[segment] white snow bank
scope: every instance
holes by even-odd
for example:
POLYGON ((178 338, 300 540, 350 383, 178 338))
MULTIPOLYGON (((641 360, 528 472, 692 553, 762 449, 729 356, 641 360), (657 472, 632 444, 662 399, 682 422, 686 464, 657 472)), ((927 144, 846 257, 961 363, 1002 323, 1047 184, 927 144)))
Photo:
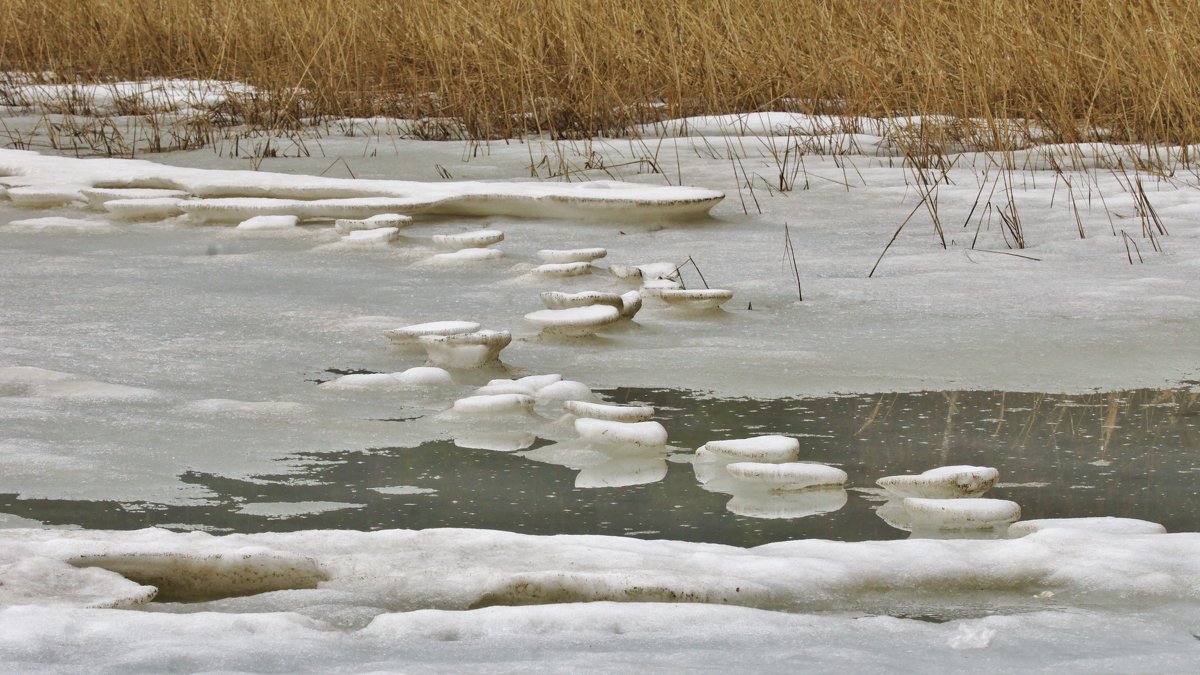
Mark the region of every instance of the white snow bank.
POLYGON ((959 602, 963 591, 986 591, 994 602, 1029 597, 1051 590, 1061 602, 1079 605, 1115 601, 1200 600, 1200 567, 1186 563, 1200 557, 1200 534, 1117 535, 1058 528, 1039 531, 1017 539, 981 540, 964 539, 861 542, 789 541, 747 549, 719 545, 595 536, 540 537, 479 530, 320 531, 214 536, 198 532, 179 534, 158 530, 126 532, 42 530, 0 530, 0 589, 21 598, 4 604, 50 604, 65 601, 51 594, 27 592, 29 571, 14 573, 12 564, 43 565, 66 576, 74 595, 89 588, 84 573, 53 566, 62 562, 142 556, 147 560, 179 559, 184 571, 210 560, 245 560, 266 570, 285 564, 307 570, 302 579, 326 575, 319 591, 296 591, 280 600, 290 607, 326 604, 335 593, 341 606, 358 604, 384 611, 423 608, 461 609, 499 604, 532 604, 594 600, 711 602, 792 611, 805 611, 917 599, 930 604, 959 602))
POLYGON ((149 188, 179 190, 198 197, 180 202, 179 207, 197 221, 237 222, 259 215, 293 215, 302 219, 365 219, 382 214, 412 215, 417 213, 620 220, 658 220, 694 217, 706 213, 725 196, 720 192, 700 188, 647 186, 609 181, 574 183, 523 182, 449 182, 427 183, 408 181, 346 179, 249 171, 211 170, 173 167, 140 160, 110 159, 81 160, 16 150, 0 150, 0 173, 18 177, 27 184, 9 189, 9 198, 24 206, 53 206, 86 199, 81 190, 93 188, 149 188))

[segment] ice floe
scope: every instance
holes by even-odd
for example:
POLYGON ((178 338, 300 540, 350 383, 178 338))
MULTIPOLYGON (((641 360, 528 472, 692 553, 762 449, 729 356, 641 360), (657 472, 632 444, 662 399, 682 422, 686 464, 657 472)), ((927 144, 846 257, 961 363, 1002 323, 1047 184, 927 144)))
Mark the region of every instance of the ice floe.
POLYGON ((517 413, 522 414, 531 414, 536 402, 534 398, 523 394, 486 394, 484 395, 475 395, 459 399, 454 402, 451 412, 457 415, 500 415, 517 413))
POLYGON ((547 309, 554 310, 570 309, 598 305, 606 305, 621 309, 624 304, 622 296, 615 293, 596 291, 584 291, 575 293, 555 291, 546 291, 539 294, 540 299, 547 309))
POLYGON ((534 268, 533 273, 537 276, 550 278, 565 277, 574 277, 592 273, 592 265, 587 262, 572 262, 570 263, 549 263, 540 265, 534 268))
POLYGON ((535 311, 525 315, 526 320, 539 327, 542 332, 572 337, 579 337, 592 335, 606 326, 618 321, 621 317, 620 309, 606 305, 594 304, 566 309, 548 309, 535 311))
POLYGON ((606 257, 607 249, 596 247, 594 248, 566 249, 543 249, 536 252, 537 256, 545 263, 557 264, 589 262, 606 257))
POLYGON ((785 492, 819 488, 841 487, 846 481, 848 476, 844 470, 818 463, 798 462, 772 463, 756 462, 734 462, 725 467, 726 471, 737 480, 761 486, 771 491, 785 492))
POLYGON ((339 234, 348 235, 356 231, 389 228, 402 228, 412 224, 412 218, 406 215, 385 213, 375 215, 362 219, 335 219, 334 228, 339 234))
POLYGON ((917 475, 891 476, 878 479, 876 483, 896 497, 949 498, 978 497, 994 486, 1000 476, 996 468, 971 466, 946 466, 929 470, 917 475))
POLYGON ((622 422, 582 417, 575 420, 574 425, 576 431, 583 441, 600 445, 651 447, 661 447, 666 445, 668 438, 666 430, 660 423, 652 421, 632 422, 622 422))
POLYGON ((794 438, 778 435, 765 435, 751 438, 707 441, 697 452, 697 461, 703 461, 781 463, 794 461, 798 457, 799 441, 794 438))
POLYGON ((937 530, 962 530, 989 529, 1008 525, 1019 520, 1021 513, 1019 505, 1008 500, 977 498, 947 499, 903 498, 902 504, 910 519, 913 531, 924 529, 937 530))
POLYGON ((399 235, 399 229, 392 226, 372 229, 356 230, 342 237, 341 241, 344 245, 369 247, 378 246, 384 246, 398 239, 399 235))
POLYGON ((426 259, 424 263, 433 266, 455 266, 486 261, 498 260, 504 257, 504 252, 498 249, 484 248, 464 248, 453 252, 436 254, 426 259))
POLYGON ((1167 531, 1161 524, 1138 519, 1111 517, 1085 517, 1081 518, 1058 518, 1021 521, 1012 523, 1007 530, 1008 536, 1013 538, 1022 537, 1045 530, 1054 529, 1065 529, 1077 532, 1119 536, 1124 535, 1138 535, 1163 534, 1167 531))
POLYGON ((436 235, 432 237, 433 242, 438 246, 456 251, 466 249, 485 248, 504 240, 504 233, 497 230, 483 229, 453 234, 436 235))
POLYGON ((656 293, 657 297, 673 307, 690 311, 702 311, 716 309, 733 298, 733 292, 726 289, 694 289, 672 288, 659 288, 656 293))
POLYGON ((563 402, 564 409, 570 414, 580 417, 617 422, 639 422, 648 421, 654 416, 654 408, 650 406, 627 406, 572 400, 563 402))

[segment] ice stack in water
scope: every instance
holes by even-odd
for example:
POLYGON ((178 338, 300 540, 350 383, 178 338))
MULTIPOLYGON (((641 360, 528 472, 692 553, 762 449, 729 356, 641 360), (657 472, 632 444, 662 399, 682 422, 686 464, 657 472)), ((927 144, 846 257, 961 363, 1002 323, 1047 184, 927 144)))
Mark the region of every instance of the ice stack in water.
POLYGON ((432 366, 451 369, 474 369, 498 362, 499 353, 511 342, 511 334, 506 331, 482 330, 478 322, 454 320, 416 324, 385 331, 385 335, 397 346, 420 346, 425 350, 432 366))
POLYGON ((402 214, 379 214, 363 219, 337 219, 334 226, 336 231, 343 236, 341 242, 346 245, 367 247, 376 246, 385 246, 399 237, 399 229, 412 223, 412 218, 402 214))
POLYGON ((459 399, 442 415, 443 419, 470 420, 473 427, 456 435, 455 442, 458 446, 511 452, 530 446, 536 438, 525 428, 529 419, 534 418, 537 405, 553 409, 566 401, 589 401, 594 397, 589 387, 581 382, 563 379, 559 374, 529 376, 518 379, 493 379, 486 385, 478 388, 469 396, 459 399))
POLYGON ((710 441, 697 450, 693 465, 698 480, 707 490, 734 495, 726 509, 741 515, 766 518, 795 518, 838 510, 846 503, 847 495, 843 487, 848 475, 838 468, 818 463, 795 461, 799 453, 799 442, 794 438, 778 435, 766 435, 752 438, 710 441))
POLYGON ((540 328, 543 333, 576 337, 592 335, 603 328, 623 319, 631 319, 641 308, 642 303, 639 291, 633 291, 620 295, 608 292, 590 291, 575 293, 550 291, 539 294, 546 309, 526 314, 525 319, 540 328))
POLYGON ((904 475, 881 478, 877 482, 885 491, 889 501, 877 509, 877 514, 891 526, 920 535, 934 535, 956 532, 997 532, 1020 518, 1021 511, 1019 505, 1012 501, 979 497, 997 483, 999 474, 995 468, 971 466, 947 466, 937 468, 915 475, 904 475))
POLYGON ((605 257, 608 252, 603 248, 582 248, 578 249, 545 249, 537 251, 537 256, 544 262, 533 270, 536 276, 550 277, 570 277, 590 274, 593 268, 592 261, 605 257))
POLYGON ((575 484, 579 488, 619 487, 652 483, 663 479, 667 472, 667 433, 660 423, 651 420, 655 409, 648 406, 607 404, 578 400, 567 400, 562 404, 567 414, 564 419, 571 422, 579 438, 545 447, 522 454, 528 459, 565 466, 578 471, 575 484))
POLYGON ((640 281, 642 295, 659 299, 674 308, 695 312, 717 309, 734 297, 732 290, 715 288, 685 289, 679 274, 679 266, 672 263, 659 262, 640 265, 628 265, 614 264, 609 267, 609 272, 621 280, 640 281))
POLYGON ((488 229, 482 229, 453 234, 433 235, 433 244, 452 252, 433 255, 428 261, 431 265, 450 265, 499 259, 504 256, 503 251, 489 247, 504 240, 504 232, 488 229))

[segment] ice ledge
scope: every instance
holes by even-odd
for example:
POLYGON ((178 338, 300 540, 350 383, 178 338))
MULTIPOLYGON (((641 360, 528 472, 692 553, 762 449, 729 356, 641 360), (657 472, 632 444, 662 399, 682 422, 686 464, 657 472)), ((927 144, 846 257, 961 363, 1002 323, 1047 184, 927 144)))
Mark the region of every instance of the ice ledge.
POLYGON ((470 215, 495 215, 592 220, 668 220, 702 217, 725 196, 721 191, 694 187, 650 186, 612 181, 573 183, 513 182, 425 182, 317 177, 239 170, 211 170, 168 166, 143 160, 113 159, 76 159, 8 149, 0 150, 0 176, 16 178, 22 191, 40 194, 53 188, 50 204, 86 200, 84 190, 99 188, 150 188, 182 191, 197 198, 187 202, 188 209, 212 219, 211 211, 236 210, 239 218, 249 206, 259 210, 253 215, 288 213, 310 201, 324 206, 297 214, 303 217, 342 217, 355 213, 353 200, 363 200, 363 211, 409 214, 470 215), (206 208, 205 201, 218 199, 211 210, 206 208))

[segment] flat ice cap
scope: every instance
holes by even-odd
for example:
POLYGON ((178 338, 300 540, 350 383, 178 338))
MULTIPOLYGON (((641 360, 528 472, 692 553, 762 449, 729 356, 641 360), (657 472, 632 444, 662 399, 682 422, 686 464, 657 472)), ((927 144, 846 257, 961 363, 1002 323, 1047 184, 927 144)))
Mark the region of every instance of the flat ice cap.
POLYGON ((605 257, 608 253, 605 248, 595 248, 563 249, 545 249, 537 251, 537 256, 547 263, 565 263, 588 262, 605 257))
POLYGON ((444 336, 476 332, 481 328, 481 324, 472 321, 448 320, 415 324, 386 331, 383 333, 393 342, 399 344, 417 344, 420 337, 425 336, 444 336))
POLYGON ((546 291, 539 293, 539 297, 546 307, 553 310, 568 309, 593 305, 608 305, 621 309, 623 305, 623 296, 611 292, 591 291, 586 291, 574 293, 555 291, 546 291))
POLYGON ((876 483, 894 495, 900 497, 935 498, 947 499, 952 498, 978 497, 992 487, 998 480, 999 474, 996 468, 960 465, 935 468, 916 475, 903 475, 880 478, 876 483))
POLYGON ((751 438, 709 441, 701 449, 705 450, 720 459, 730 461, 780 463, 793 461, 797 458, 799 450, 799 441, 790 437, 779 435, 765 435, 751 438))
POLYGON ((592 335, 602 328, 619 320, 621 312, 615 307, 604 305, 591 305, 566 309, 553 309, 539 310, 525 315, 526 320, 536 325, 544 332, 568 336, 583 336, 592 335))
POLYGON ((733 291, 726 289, 695 289, 665 288, 658 291, 658 297, 673 307, 694 311, 716 309, 733 297, 733 291))

